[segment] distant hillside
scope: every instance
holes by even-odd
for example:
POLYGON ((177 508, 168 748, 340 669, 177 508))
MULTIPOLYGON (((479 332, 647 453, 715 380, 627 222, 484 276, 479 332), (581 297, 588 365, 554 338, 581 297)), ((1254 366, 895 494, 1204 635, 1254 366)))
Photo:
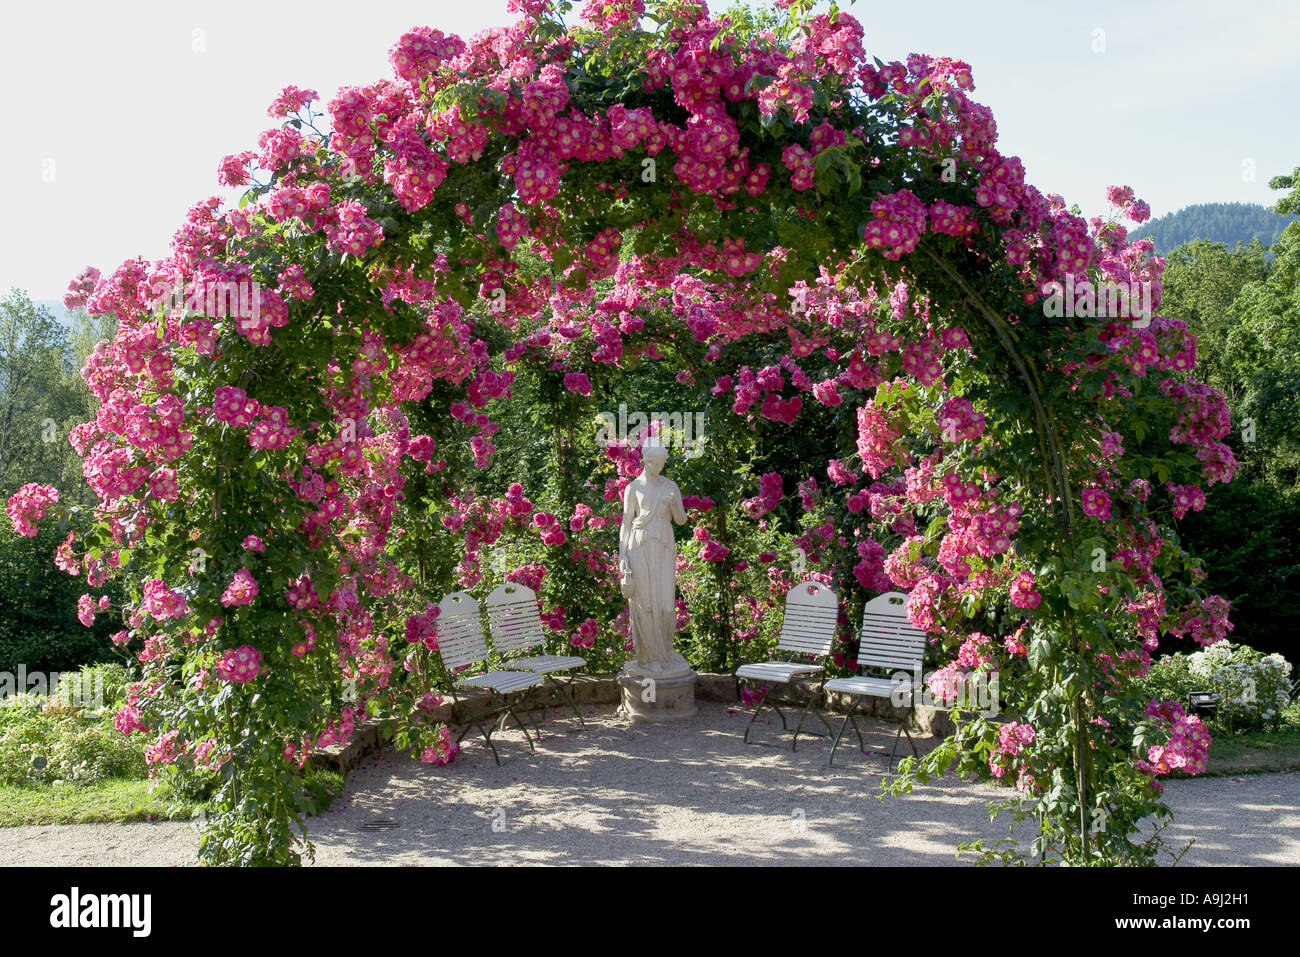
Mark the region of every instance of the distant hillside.
POLYGON ((1231 250, 1239 241, 1247 244, 1257 237, 1263 246, 1268 247, 1274 243, 1288 224, 1298 217, 1276 215, 1265 206, 1242 203, 1204 203, 1187 206, 1175 212, 1132 228, 1130 235, 1132 239, 1147 237, 1154 241, 1156 253, 1163 255, 1194 238, 1226 243, 1231 250))

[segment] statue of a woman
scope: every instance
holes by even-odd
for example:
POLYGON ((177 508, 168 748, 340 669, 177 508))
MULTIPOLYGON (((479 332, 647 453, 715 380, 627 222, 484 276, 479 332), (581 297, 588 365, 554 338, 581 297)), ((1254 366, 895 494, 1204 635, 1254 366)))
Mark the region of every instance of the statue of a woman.
POLYGON ((619 565, 622 593, 629 600, 630 628, 640 670, 653 673, 673 673, 689 669, 684 659, 672 648, 676 627, 675 579, 676 571, 676 552, 672 523, 684 524, 687 520, 680 491, 675 483, 661 474, 668 457, 667 449, 657 440, 647 439, 642 447, 642 473, 625 487, 623 499, 624 510, 619 539, 619 565))

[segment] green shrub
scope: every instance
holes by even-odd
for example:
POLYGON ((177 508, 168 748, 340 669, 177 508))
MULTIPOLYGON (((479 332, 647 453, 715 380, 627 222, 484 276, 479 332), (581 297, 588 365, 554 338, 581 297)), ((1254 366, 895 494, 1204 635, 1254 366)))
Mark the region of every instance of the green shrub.
POLYGON ((1141 681, 1141 689, 1150 701, 1175 700, 1186 706, 1190 692, 1209 690, 1202 679, 1192 673, 1188 654, 1169 654, 1155 661, 1147 675, 1141 681))
POLYGON ((88 629, 77 620, 77 602, 80 595, 89 592, 96 598, 105 590, 116 607, 121 607, 120 586, 114 583, 105 589, 89 589, 83 579, 74 578, 54 566, 55 551, 66 537, 66 529, 61 533, 51 524, 42 527, 34 539, 15 534, 7 521, 0 523, 0 672, 17 673, 21 664, 28 673, 72 671, 85 664, 111 661, 116 656, 109 635, 125 626, 109 612, 98 612, 94 626, 88 629))
POLYGON ((110 716, 95 717, 79 709, 66 707, 53 698, 34 705, 25 695, 10 700, 0 711, 0 783, 21 786, 35 786, 54 783, 90 784, 108 778, 143 778, 145 773, 144 749, 147 743, 143 735, 125 736, 115 729, 110 716))
POLYGON ((52 695, 67 704, 84 708, 91 711, 105 710, 111 714, 116 712, 125 703, 127 686, 133 679, 124 666, 116 663, 85 666, 77 672, 63 673, 52 695))

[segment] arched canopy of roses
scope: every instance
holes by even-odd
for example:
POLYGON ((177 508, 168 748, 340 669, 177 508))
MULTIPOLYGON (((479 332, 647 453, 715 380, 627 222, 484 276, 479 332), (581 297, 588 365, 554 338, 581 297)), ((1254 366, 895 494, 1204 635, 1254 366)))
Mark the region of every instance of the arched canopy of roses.
MULTIPOLYGON (((580 396, 602 382, 607 393, 634 364, 661 360, 733 427, 794 430, 833 421, 826 490, 834 521, 820 545, 837 554, 844 589, 909 589, 911 618, 970 654, 961 671, 990 659, 986 640, 967 641, 968 618, 1036 613, 1036 629, 1006 639, 1012 658, 1041 638, 1033 665, 1057 669, 1075 647, 1076 690, 1142 664, 1164 628, 1211 641, 1227 627, 1223 603, 1202 593, 1166 516, 1204 503, 1199 485, 1229 479, 1234 466, 1221 397, 1187 379, 1196 344, 1180 320, 1052 315, 1049 284, 1091 279, 1147 285, 1158 308, 1161 263, 1117 221, 1086 220, 1027 183, 1018 159, 1000 154, 991 111, 974 101, 968 65, 927 55, 885 65, 866 56, 861 25, 845 12, 711 15, 702 3, 592 3, 571 29, 543 3, 524 2, 518 23, 465 40, 421 27, 391 50, 394 78, 341 91, 318 115, 312 92, 288 87, 269 111, 280 123, 221 166, 223 184, 250 186, 237 209, 210 200, 193 208, 164 262, 129 261, 109 277, 83 276, 73 299, 119 319, 119 333, 86 363, 101 413, 72 434, 100 503, 97 526, 67 556, 93 586, 120 566, 137 585, 124 641, 142 641, 158 669, 137 695, 144 723, 180 729, 191 747, 237 706, 270 747, 309 747, 348 732, 355 712, 296 704, 348 677, 380 695, 414 643, 434 644, 435 620, 411 586, 427 570, 399 561, 401 539, 432 513, 456 541, 459 581, 476 581, 479 552, 509 528, 563 541, 565 517, 537 520, 527 479, 501 497, 472 495, 476 472, 501 455, 490 410, 510 398, 516 375, 551 376, 580 396), (158 310, 160 289, 217 287, 256 283, 261 300, 227 310, 158 310), (1081 651, 1076 627, 1110 616, 1114 626, 1081 651), (177 674, 186 691, 148 720, 151 697, 167 700, 177 674), (262 704, 232 695, 231 685, 258 683, 262 704)), ((618 474, 603 498, 614 501, 636 467, 635 451, 613 447, 618 474)), ((772 508, 788 490, 768 481, 743 506, 752 518, 772 508)), ((48 504, 34 492, 10 504, 17 522, 40 516, 48 504)), ((1146 206, 1116 187, 1110 199, 1133 220, 1145 219, 1146 206)), ((610 563, 596 561, 591 574, 608 587, 610 563)))

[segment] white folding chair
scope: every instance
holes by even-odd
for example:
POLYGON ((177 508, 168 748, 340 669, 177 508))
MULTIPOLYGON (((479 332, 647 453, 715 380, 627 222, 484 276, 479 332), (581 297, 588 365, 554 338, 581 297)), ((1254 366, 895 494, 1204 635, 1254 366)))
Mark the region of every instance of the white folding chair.
POLYGON ((455 741, 459 743, 476 724, 499 765, 499 755, 491 739, 491 734, 504 728, 507 717, 512 717, 525 736, 531 751, 536 751, 531 737, 515 709, 516 700, 528 689, 542 684, 543 678, 534 672, 523 670, 505 670, 487 671, 461 678, 457 672, 464 667, 484 664, 488 656, 488 650, 482 627, 479 605, 471 596, 462 592, 453 592, 440 601, 437 622, 437 636, 441 658, 452 679, 453 702, 460 704, 456 688, 473 688, 485 691, 495 699, 491 708, 478 718, 472 718, 455 741), (498 717, 495 728, 482 723, 482 719, 498 717))
POLYGON ((824 658, 830 654, 838 619, 838 597, 830 588, 818 581, 807 581, 791 588, 787 595, 784 618, 776 650, 801 660, 778 660, 744 665, 736 671, 737 685, 743 680, 769 683, 769 688, 762 695, 745 730, 744 740, 747 744, 751 728, 764 706, 771 706, 781 718, 784 731, 790 730, 781 706, 801 707, 802 711, 794 731, 792 750, 797 750, 797 741, 805 718, 811 709, 826 728, 828 737, 832 729, 815 705, 820 688, 800 697, 774 693, 778 687, 792 687, 794 679, 816 674, 824 670, 824 664, 809 660, 809 656, 824 658))
MULTIPOLYGON (((529 588, 518 583, 508 582, 497 587, 486 599, 488 622, 494 649, 503 656, 545 647, 536 594, 529 588)), ((570 692, 573 676, 566 681, 557 680, 556 674, 587 666, 586 660, 578 656, 537 654, 527 657, 507 658, 500 664, 506 670, 526 670, 539 675, 565 699, 585 730, 585 724, 570 692)))
POLYGON ((833 679, 825 683, 824 690, 829 693, 837 692, 853 696, 853 703, 835 735, 829 761, 833 767, 834 754, 846 726, 851 722, 864 754, 887 754, 881 749, 867 749, 855 717, 859 703, 870 697, 893 697, 895 690, 904 684, 897 679, 896 671, 906 671, 907 707, 899 720, 893 746, 888 753, 890 768, 901 735, 906 734, 914 755, 918 753, 907 726, 915 706, 912 690, 913 676, 919 672, 926 645, 926 632, 909 624, 905 610, 906 594, 890 591, 867 602, 864 609, 857 661, 864 672, 872 668, 890 669, 896 674, 888 678, 872 677, 865 675, 833 679))

